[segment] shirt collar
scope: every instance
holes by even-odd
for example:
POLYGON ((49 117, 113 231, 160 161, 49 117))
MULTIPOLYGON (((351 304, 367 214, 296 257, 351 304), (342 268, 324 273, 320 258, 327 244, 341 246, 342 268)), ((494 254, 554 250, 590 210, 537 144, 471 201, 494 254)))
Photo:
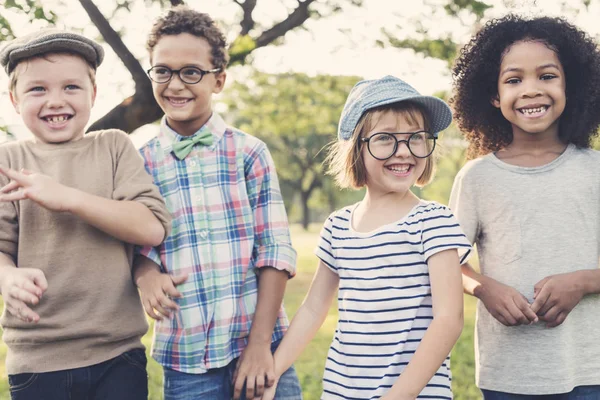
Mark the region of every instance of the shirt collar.
MULTIPOLYGON (((160 123, 160 129, 158 135, 158 139, 161 146, 167 154, 172 152, 172 144, 177 141, 180 141, 188 137, 179 134, 167 125, 166 116, 163 116, 160 123)), ((202 127, 196 132, 192 136, 196 135, 201 130, 204 128, 208 128, 213 136, 214 140, 212 145, 208 147, 210 150, 214 150, 223 136, 227 128, 227 126, 221 116, 214 111, 211 116, 204 126, 202 127)))

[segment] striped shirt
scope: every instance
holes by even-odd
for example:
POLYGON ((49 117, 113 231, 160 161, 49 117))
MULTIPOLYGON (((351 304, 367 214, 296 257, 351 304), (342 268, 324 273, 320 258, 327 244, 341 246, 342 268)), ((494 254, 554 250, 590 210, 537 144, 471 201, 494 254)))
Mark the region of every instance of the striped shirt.
MULTIPOLYGON (((246 346, 257 301, 257 269, 268 266, 295 274, 296 253, 291 244, 286 214, 273 161, 265 144, 256 138, 227 126, 219 115, 215 113, 200 131, 209 129, 215 141, 211 146, 196 145, 186 159, 178 160, 172 152, 172 143, 184 139, 171 129, 163 118, 158 136, 140 149, 146 167, 160 191, 173 218, 172 233, 158 248, 142 248, 141 253, 160 265, 164 272, 175 275, 189 274, 187 281, 178 287, 183 296, 178 302, 180 310, 173 319, 157 321, 155 325, 152 355, 162 366, 186 373, 204 373, 209 369, 223 367, 239 356, 246 346)), ((279 340, 287 328, 288 322, 282 305, 271 340, 279 340)))
MULTIPOLYGON (((351 226, 352 213, 356 205, 335 212, 326 220, 315 253, 340 278, 338 299, 339 321, 327 358, 324 375, 322 399, 376 399, 382 397, 392 386, 407 365, 433 319, 431 289, 427 263, 427 259, 438 252, 458 248, 463 263, 469 255, 471 246, 448 208, 438 203, 422 201, 400 220, 368 233, 355 232, 351 226)), ((450 361, 448 356, 418 398, 439 399, 452 399, 450 361)))

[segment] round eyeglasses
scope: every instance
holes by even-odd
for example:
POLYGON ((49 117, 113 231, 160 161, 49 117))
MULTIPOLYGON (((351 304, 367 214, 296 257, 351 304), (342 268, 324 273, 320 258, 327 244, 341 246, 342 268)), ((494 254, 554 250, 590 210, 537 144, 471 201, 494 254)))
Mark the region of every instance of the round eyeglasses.
POLYGON ((398 150, 399 143, 406 143, 409 150, 412 155, 418 158, 425 158, 431 155, 435 148, 436 142, 436 136, 426 131, 402 133, 404 132, 393 133, 382 132, 374 134, 368 138, 361 138, 359 141, 367 143, 369 153, 377 160, 386 160, 392 157, 398 150), (410 135, 407 139, 397 139, 395 134, 410 135))
POLYGON ((211 73, 217 73, 221 71, 221 68, 217 68, 209 70, 203 70, 199 68, 190 66, 175 70, 169 68, 164 66, 155 66, 146 71, 150 79, 155 82, 161 84, 169 82, 172 78, 174 74, 177 74, 182 82, 189 84, 195 84, 201 81, 204 75, 211 73))

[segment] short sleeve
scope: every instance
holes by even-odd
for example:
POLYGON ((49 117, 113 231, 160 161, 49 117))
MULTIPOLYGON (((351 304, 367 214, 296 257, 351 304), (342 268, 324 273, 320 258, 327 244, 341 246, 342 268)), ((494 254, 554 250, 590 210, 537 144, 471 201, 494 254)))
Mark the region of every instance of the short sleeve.
POLYGON ((426 260, 430 257, 439 252, 457 248, 461 264, 465 263, 470 255, 472 248, 470 243, 450 209, 442 205, 438 205, 429 212, 423 220, 422 235, 422 239, 423 253, 426 260))
POLYGON ((143 204, 153 213, 163 226, 165 231, 165 239, 168 235, 171 228, 171 216, 158 189, 154 184, 151 177, 145 169, 144 162, 141 156, 125 133, 116 130, 111 132, 114 138, 115 145, 113 149, 114 155, 114 182, 113 199, 121 201, 137 201, 143 204))
POLYGON ((337 266, 334 254, 332 249, 333 225, 333 220, 334 216, 333 214, 328 217, 323 226, 320 234, 318 243, 315 249, 315 255, 326 265, 334 272, 337 274, 337 266))
POLYGON ((475 199, 475 192, 466 178, 468 167, 463 167, 456 176, 451 192, 449 206, 452 211, 459 222, 464 233, 471 244, 475 244, 479 233, 479 220, 477 214, 477 209, 475 199))

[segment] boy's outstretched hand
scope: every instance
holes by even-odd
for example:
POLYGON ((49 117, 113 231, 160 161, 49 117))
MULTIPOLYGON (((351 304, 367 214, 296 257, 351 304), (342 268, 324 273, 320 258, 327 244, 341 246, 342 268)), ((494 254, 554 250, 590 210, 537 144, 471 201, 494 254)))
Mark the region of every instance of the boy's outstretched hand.
POLYGON ((571 311, 581 300, 585 294, 584 289, 584 282, 581 281, 582 275, 577 272, 568 273, 553 275, 545 278, 534 285, 534 301, 530 308, 546 323, 546 327, 555 327, 563 323, 571 311))
POLYGON ((0 167, 0 173, 10 179, 9 183, 0 189, 0 201, 16 201, 29 199, 52 211, 68 211, 70 207, 69 202, 73 197, 73 189, 56 182, 53 178, 42 174, 24 170, 18 171, 8 168, 0 167))
POLYGON ((259 344, 250 341, 239 358, 233 378, 234 390, 233 399, 236 400, 240 398, 244 384, 246 384, 246 399, 260 398, 263 394, 266 388, 272 387, 275 382, 275 378, 273 356, 271 350, 271 343, 259 344))
POLYGON ((2 272, 2 277, 0 281, 0 293, 2 294, 7 311, 16 317, 26 322, 38 322, 40 318, 28 305, 37 305, 48 286, 44 273, 40 269, 26 268, 6 267, 2 272))
POLYGON ((538 321, 538 317, 525 297, 518 290, 489 278, 476 295, 483 303, 492 316, 501 323, 506 326, 526 325, 538 321))

